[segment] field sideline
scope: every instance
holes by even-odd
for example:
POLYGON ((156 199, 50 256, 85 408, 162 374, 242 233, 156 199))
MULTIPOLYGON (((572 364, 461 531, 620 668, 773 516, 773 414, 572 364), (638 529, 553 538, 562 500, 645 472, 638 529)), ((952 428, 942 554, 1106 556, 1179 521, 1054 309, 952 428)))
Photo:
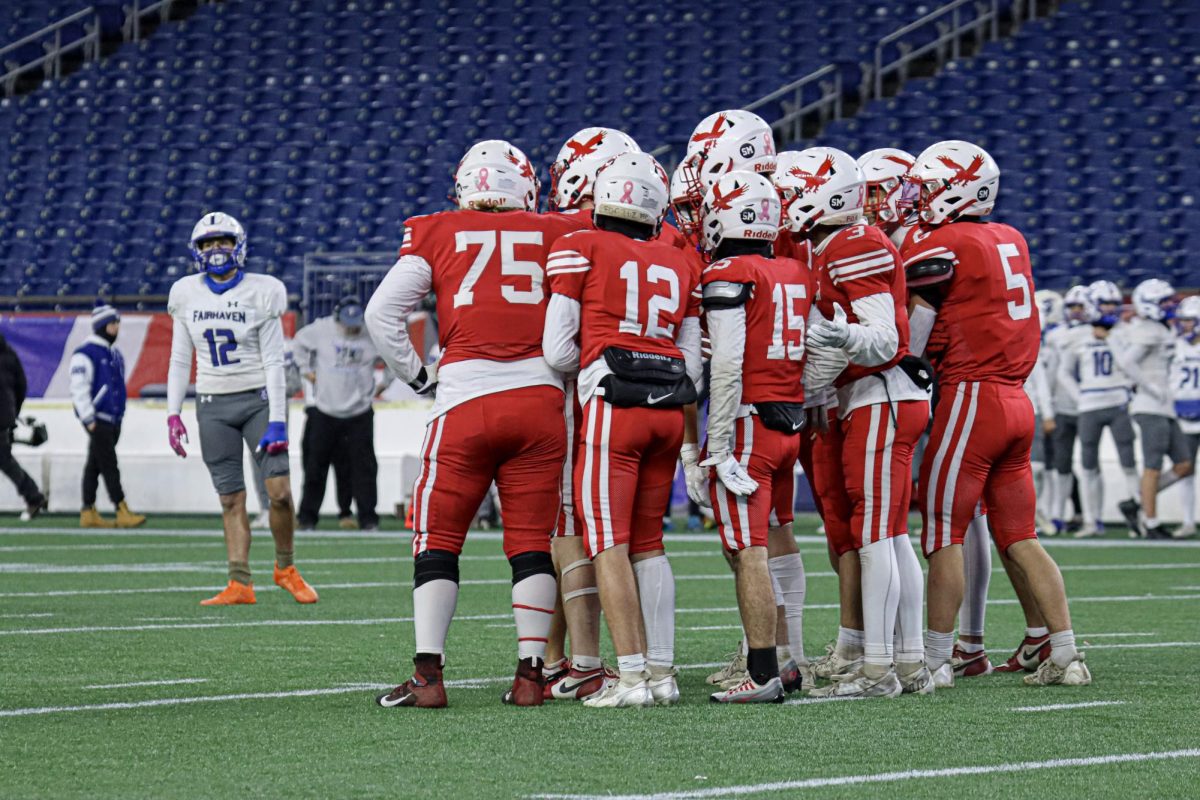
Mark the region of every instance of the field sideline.
MULTIPOLYGON (((372 695, 407 677, 412 642, 409 547, 394 520, 378 535, 324 531, 299 537, 296 562, 323 596, 316 607, 301 607, 270 585, 270 536, 257 531, 251 558, 259 593, 257 606, 210 610, 197 604, 226 581, 216 517, 154 517, 151 530, 83 532, 75 528, 76 517, 52 516, 23 527, 0 522, 0 797, 188 796, 591 797, 961 797, 965 795, 1075 797, 1195 797, 1200 780, 1200 699, 1193 690, 1200 653, 1200 542, 1133 543, 1119 530, 1096 542, 1048 541, 1064 572, 1079 640, 1096 679, 1092 687, 1034 689, 1005 674, 973 679, 932 697, 845 703, 794 700, 781 707, 713 707, 702 679, 736 645, 738 626, 732 583, 713 534, 672 536, 667 549, 678 581, 677 652, 684 703, 676 708, 596 712, 577 705, 514 710, 498 702, 514 666, 508 571, 495 534, 475 535, 464 553, 458 615, 450 633, 447 676, 451 708, 441 711, 377 708, 372 695)), ((805 650, 814 658, 836 634, 836 584, 813 518, 803 518, 797 528, 809 578, 805 650)), ((1019 611, 997 559, 988 617, 988 644, 993 663, 1005 659, 1022 636, 1019 611)))

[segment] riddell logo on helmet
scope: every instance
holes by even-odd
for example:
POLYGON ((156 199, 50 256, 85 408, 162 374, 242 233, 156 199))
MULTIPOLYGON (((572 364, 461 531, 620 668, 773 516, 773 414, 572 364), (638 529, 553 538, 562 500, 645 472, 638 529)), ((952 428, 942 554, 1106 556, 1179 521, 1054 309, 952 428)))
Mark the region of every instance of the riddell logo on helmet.
POLYGON ((740 218, 743 223, 748 224, 753 224, 756 220, 757 216, 753 209, 749 208, 744 208, 740 213, 740 218))
POLYGON ((755 154, 755 148, 753 143, 747 142, 742 144, 739 150, 740 155, 744 158, 752 158, 755 154))

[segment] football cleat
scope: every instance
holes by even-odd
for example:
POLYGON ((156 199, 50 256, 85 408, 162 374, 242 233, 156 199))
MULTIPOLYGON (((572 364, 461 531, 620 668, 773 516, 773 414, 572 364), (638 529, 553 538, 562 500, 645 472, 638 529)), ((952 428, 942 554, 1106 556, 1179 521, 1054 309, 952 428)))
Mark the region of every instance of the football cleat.
POLYGON ((780 678, 786 692, 790 693, 815 687, 816 679, 812 665, 808 663, 800 665, 793 659, 789 659, 780 669, 780 678))
POLYGON ((678 703, 681 698, 676 679, 677 672, 673 667, 668 669, 651 668, 646 682, 652 696, 655 705, 672 705, 678 703))
POLYGON ((730 660, 723 668, 707 676, 706 682, 711 685, 722 685, 731 680, 742 681, 746 675, 746 656, 739 651, 727 656, 730 660))
MULTIPOLYGON (((1103 524, 1099 522, 1085 524, 1073 534, 1074 538, 1079 539, 1097 538, 1104 536, 1104 528, 1103 524)), ((1130 534, 1132 538, 1137 538, 1137 534, 1132 528, 1130 534)))
POLYGON ((925 665, 922 663, 915 665, 915 669, 901 670, 899 664, 896 671, 902 692, 908 694, 920 694, 925 695, 934 693, 936 687, 932 674, 925 665))
POLYGON ((48 499, 43 495, 41 499, 37 500, 32 503, 27 504, 26 509, 20 513, 20 521, 25 522, 33 520, 42 513, 48 510, 48 499))
POLYGON ((1023 671, 1032 672, 1039 668, 1040 664, 1049 659, 1051 648, 1048 634, 1040 637, 1032 637, 1026 636, 1012 656, 1003 664, 993 667, 996 672, 1014 672, 1023 671))
POLYGON ((1037 511, 1035 515, 1035 527, 1039 536, 1053 536, 1057 534, 1056 526, 1041 511, 1037 511))
POLYGON ((1136 500, 1129 498, 1118 503, 1118 508, 1127 523, 1131 537, 1141 537, 1145 535, 1140 523, 1139 515, 1140 507, 1136 500))
POLYGON ((606 680, 609 676, 603 667, 589 670, 582 670, 572 667, 568 670, 564 671, 564 675, 552 684, 547 679, 547 686, 551 697, 556 700, 582 700, 595 694, 603 689, 606 680))
POLYGON ((442 708, 448 706, 442 674, 442 669, 437 656, 414 657, 415 670, 412 677, 390 692, 376 696, 376 703, 383 708, 400 707, 442 708))
POLYGON ((276 566, 274 570, 274 582, 291 594, 298 603, 305 604, 317 603, 319 597, 315 589, 302 578, 293 564, 287 568, 282 570, 276 566))
POLYGON ((951 664, 948 662, 941 665, 932 675, 933 684, 936 689, 954 688, 954 672, 951 664))
POLYGON ((861 668, 857 673, 837 682, 831 697, 841 699, 883 697, 892 698, 899 696, 903 690, 894 669, 890 669, 882 676, 878 678, 872 678, 863 673, 861 668))
POLYGON ((1194 537, 1196 534, 1196 526, 1192 524, 1182 526, 1172 534, 1172 539, 1186 539, 1194 537))
POLYGON ((201 601, 200 606, 223 606, 245 604, 256 604, 256 599, 252 583, 244 584, 231 579, 224 590, 212 597, 201 601))
POLYGON ((956 678, 972 677, 991 674, 993 668, 987 657, 986 652, 982 650, 975 653, 969 653, 956 646, 952 652, 951 665, 956 678))
POLYGON ((1035 673, 1024 676, 1024 684, 1034 686, 1062 685, 1069 686, 1083 686, 1090 685, 1092 678, 1089 670, 1084 662, 1084 657, 1083 653, 1078 653, 1075 658, 1064 667, 1059 666, 1049 659, 1042 662, 1035 673))
POLYGON ((538 706, 543 705, 545 698, 544 686, 545 680, 542 675, 540 664, 535 665, 533 657, 519 660, 511 688, 502 696, 502 702, 507 705, 526 706, 538 706))
POLYGON ((543 667, 543 680, 544 698, 547 700, 555 699, 553 695, 553 687, 570 673, 571 667, 570 662, 564 658, 558 662, 561 666, 556 669, 551 669, 548 675, 543 667))
POLYGON ((835 676, 843 676, 856 672, 863 662, 861 656, 855 659, 846 659, 839 655, 835 646, 827 646, 827 654, 813 663, 813 671, 816 678, 833 680, 835 676))
POLYGON ((354 517, 350 516, 345 516, 343 517, 339 517, 338 524, 339 529, 344 530, 358 530, 358 525, 354 517))
POLYGON ((1170 540, 1174 537, 1170 528, 1164 524, 1160 524, 1154 527, 1147 527, 1145 530, 1145 538, 1152 540, 1170 540))
POLYGON ((748 675, 741 683, 711 694, 709 702, 720 703, 782 703, 785 698, 786 692, 779 677, 773 677, 764 684, 758 684, 748 675))
POLYGON ((643 679, 633 683, 627 683, 620 679, 608 678, 602 690, 583 700, 583 705, 590 708, 613 708, 646 707, 654 705, 654 699, 647 682, 643 679))

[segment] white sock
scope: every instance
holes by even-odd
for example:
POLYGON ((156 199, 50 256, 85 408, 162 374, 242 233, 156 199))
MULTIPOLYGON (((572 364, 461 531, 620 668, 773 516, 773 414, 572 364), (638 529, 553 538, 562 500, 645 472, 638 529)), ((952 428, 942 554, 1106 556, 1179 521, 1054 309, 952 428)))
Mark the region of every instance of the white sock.
POLYGON ((1048 488, 1046 485, 1046 471, 1044 463, 1038 462, 1032 462, 1031 467, 1035 491, 1035 500, 1037 509, 1044 514, 1048 504, 1048 488))
POLYGON ((1065 631, 1050 634, 1051 652, 1051 660, 1060 667, 1064 667, 1077 657, 1074 631, 1069 629, 1065 631))
POLYGON ((588 671, 598 669, 602 666, 602 661, 600 656, 588 656, 580 655, 573 658, 572 663, 572 667, 581 671, 588 671))
POLYGON ((1043 626, 1034 628, 1026 627, 1026 637, 1031 638, 1041 638, 1049 635, 1048 627, 1043 626))
POLYGON ((961 650, 965 653, 972 654, 978 653, 984 651, 984 645, 981 643, 971 643, 958 640, 955 644, 956 648, 961 650))
POLYGON ((892 541, 900 584, 900 591, 895 640, 893 645, 895 662, 900 663, 918 663, 924 661, 923 626, 924 602, 924 576, 909 535, 905 534, 893 537, 892 541))
POLYGON ((1196 523, 1196 505, 1195 478, 1194 474, 1181 479, 1181 486, 1180 491, 1182 507, 1182 520, 1185 527, 1194 527, 1196 523))
POLYGON ((568 663, 567 658, 561 658, 554 663, 547 662, 543 663, 542 669, 542 673, 544 677, 548 678, 558 671, 564 668, 568 663))
POLYGON ((1136 501, 1140 498, 1140 478, 1136 468, 1121 468, 1125 479, 1126 499, 1132 499, 1136 501))
POLYGON ((536 662, 544 661, 547 641, 553 615, 557 583, 554 575, 542 573, 524 578, 512 587, 512 604, 518 639, 518 655, 519 659, 534 658, 536 662))
MULTIPOLYGON (((444 664, 445 642, 449 626, 456 607, 459 586, 455 581, 440 579, 427 582, 413 589, 413 599, 415 638, 415 652, 440 654, 444 664)), ((553 594, 550 603, 553 607, 553 594)))
POLYGON ((1093 470, 1084 470, 1084 474, 1081 487, 1081 495, 1082 509, 1085 525, 1090 526, 1100 521, 1103 510, 1103 478, 1099 469, 1093 470))
POLYGON ((844 660, 853 660, 861 657, 863 653, 864 631, 839 626, 838 638, 835 650, 844 660))
POLYGON ((1160 525, 1160 520, 1156 517, 1146 517, 1144 521, 1147 528, 1156 528, 1160 525))
POLYGON ((875 666, 890 667, 893 661, 892 644, 899 603, 900 585, 895 553, 892 544, 885 539, 865 545, 858 550, 861 567, 861 586, 864 629, 864 642, 863 649, 864 663, 875 666))
POLYGON ((626 656, 618 656, 618 669, 620 673, 620 678, 623 683, 632 684, 640 682, 647 667, 647 662, 643 653, 637 653, 626 656))
POLYGON ((780 665, 786 664, 792 657, 789 648, 786 646, 776 646, 777 663, 780 665))
POLYGON ((926 665, 931 671, 935 671, 942 666, 950 661, 955 637, 953 632, 938 632, 929 629, 925 635, 925 647, 926 665))
POLYGON ((1157 491, 1161 492, 1183 479, 1173 470, 1166 470, 1160 473, 1157 484, 1157 491))
POLYGON ((1074 486, 1074 473, 1057 473, 1057 492, 1054 500, 1055 504, 1052 510, 1052 519, 1067 520, 1066 511, 1067 505, 1070 500, 1074 486))
POLYGON ((637 583, 647 642, 646 662, 652 666, 671 667, 674 661, 675 615, 675 584, 670 564, 666 555, 636 561, 633 565, 637 583))
POLYGON ((743 625, 742 633, 742 637, 739 643, 739 654, 744 657, 748 656, 748 639, 745 633, 743 625))
POLYGON ((992 567, 992 550, 986 515, 981 515, 974 518, 969 525, 965 535, 963 549, 964 573, 964 593, 959 615, 960 633, 971 636, 984 637, 986 606, 992 567))
POLYGON ((785 619, 788 636, 788 649, 792 658, 800 665, 808 664, 808 660, 804 654, 803 633, 803 614, 806 591, 806 576, 801 556, 798 552, 769 559, 769 568, 773 582, 778 588, 778 595, 783 602, 776 602, 784 607, 785 619))

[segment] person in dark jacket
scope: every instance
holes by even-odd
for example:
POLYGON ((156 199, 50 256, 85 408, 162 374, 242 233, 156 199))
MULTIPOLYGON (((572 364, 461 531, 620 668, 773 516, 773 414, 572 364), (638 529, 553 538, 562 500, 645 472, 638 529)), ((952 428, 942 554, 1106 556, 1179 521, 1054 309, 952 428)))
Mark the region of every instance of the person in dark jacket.
POLYGON ((82 507, 79 526, 87 528, 135 527, 145 523, 146 517, 130 511, 122 488, 116 450, 126 406, 125 370, 123 356, 115 345, 120 326, 120 316, 114 307, 104 303, 97 303, 91 318, 93 333, 73 354, 70 364, 70 390, 76 415, 89 435, 88 455, 82 478, 82 507), (110 499, 117 508, 115 523, 100 516, 95 506, 99 479, 102 474, 110 499))
POLYGON ((15 485, 27 505, 21 516, 22 521, 29 521, 47 508, 47 498, 12 455, 13 431, 26 395, 26 376, 18 355, 0 333, 0 469, 15 485))

